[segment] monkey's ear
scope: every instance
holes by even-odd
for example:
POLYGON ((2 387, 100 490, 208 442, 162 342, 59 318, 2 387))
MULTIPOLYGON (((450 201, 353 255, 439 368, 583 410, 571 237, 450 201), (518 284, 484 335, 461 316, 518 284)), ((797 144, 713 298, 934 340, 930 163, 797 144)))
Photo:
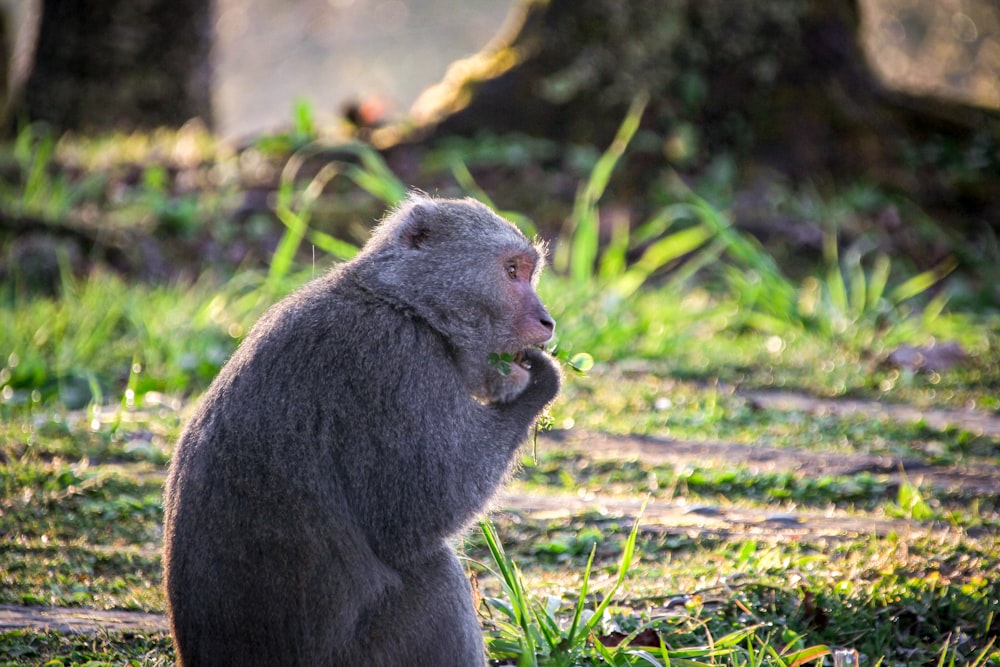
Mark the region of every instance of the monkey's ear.
POLYGON ((427 212, 421 204, 415 204, 408 212, 406 220, 400 231, 400 239, 404 246, 414 249, 420 249, 426 241, 430 233, 430 227, 427 212))

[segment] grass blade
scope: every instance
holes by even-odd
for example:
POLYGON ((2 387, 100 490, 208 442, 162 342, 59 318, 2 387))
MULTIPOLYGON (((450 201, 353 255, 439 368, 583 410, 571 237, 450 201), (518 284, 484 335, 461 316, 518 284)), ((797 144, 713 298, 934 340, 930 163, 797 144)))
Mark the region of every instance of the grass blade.
POLYGON ((518 664, 528 667, 536 664, 536 654, 534 638, 535 631, 531 625, 532 614, 517 567, 507 556, 494 526, 488 518, 484 518, 479 523, 490 553, 499 570, 501 582, 510 602, 515 624, 520 628, 519 638, 521 654, 518 664))
POLYGON ((593 615, 584 626, 588 635, 602 619, 605 611, 624 582, 633 562, 640 521, 649 501, 649 496, 647 495, 636 517, 624 548, 615 582, 595 611, 593 615))
POLYGON ((627 298, 637 290, 655 273, 673 262, 703 246, 712 236, 711 230, 706 225, 698 225, 667 236, 653 243, 633 265, 627 269, 615 283, 615 287, 622 298, 627 298))
POLYGON ((596 552, 596 544, 594 544, 591 549, 587 564, 583 574, 580 592, 575 607, 574 615, 567 633, 567 644, 571 645, 577 641, 577 632, 588 592, 593 563, 596 552))
POLYGON ((905 281, 891 291, 889 298, 895 305, 922 293, 939 282, 954 270, 958 264, 954 257, 949 257, 936 266, 905 281))
POLYGON ((558 244, 553 255, 553 267, 560 272, 569 272, 574 280, 586 280, 592 276, 598 251, 598 227, 599 219, 597 203, 605 191, 612 173, 638 128, 650 95, 646 93, 640 93, 634 99, 611 144, 600 157, 591 172, 587 182, 578 190, 573 210, 560 235, 562 239, 569 239, 558 244))
POLYGON ((842 316, 847 316, 849 309, 849 298, 841 270, 836 234, 826 233, 823 240, 823 256, 828 268, 826 277, 827 295, 835 311, 842 316))
POLYGON ((873 268, 867 282, 867 301, 869 309, 877 308, 879 302, 883 299, 891 268, 891 261, 888 256, 883 253, 879 253, 875 259, 873 268))

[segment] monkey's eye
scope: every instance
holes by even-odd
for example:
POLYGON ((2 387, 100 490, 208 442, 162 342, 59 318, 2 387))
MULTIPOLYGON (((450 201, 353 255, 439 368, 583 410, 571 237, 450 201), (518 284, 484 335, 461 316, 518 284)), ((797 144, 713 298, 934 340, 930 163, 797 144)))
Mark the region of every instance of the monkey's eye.
POLYGON ((511 262, 505 266, 506 273, 511 280, 516 279, 517 275, 517 268, 515 263, 511 262))

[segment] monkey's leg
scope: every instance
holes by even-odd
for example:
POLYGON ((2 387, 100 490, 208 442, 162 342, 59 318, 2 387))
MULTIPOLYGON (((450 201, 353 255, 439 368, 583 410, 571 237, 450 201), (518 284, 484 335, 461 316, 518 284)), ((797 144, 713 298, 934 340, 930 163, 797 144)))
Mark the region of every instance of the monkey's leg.
POLYGON ((406 665, 416 667, 477 667, 485 664, 486 657, 481 627, 472 604, 470 584, 454 552, 443 544, 439 551, 407 568, 402 574, 403 583, 368 620, 365 646, 357 657, 359 663, 380 666, 406 665))

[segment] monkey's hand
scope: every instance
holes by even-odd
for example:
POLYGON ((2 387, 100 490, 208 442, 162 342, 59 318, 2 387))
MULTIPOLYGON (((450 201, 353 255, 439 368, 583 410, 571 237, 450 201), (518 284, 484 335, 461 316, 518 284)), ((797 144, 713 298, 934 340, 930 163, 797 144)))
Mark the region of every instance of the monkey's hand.
POLYGON ((562 376, 557 361, 549 354, 541 349, 533 348, 527 348, 516 355, 514 365, 527 376, 522 390, 516 400, 537 403, 540 409, 552 401, 560 391, 562 376))
POLYGON ((500 404, 515 402, 521 403, 526 399, 530 402, 538 402, 539 408, 552 400, 559 390, 560 376, 557 366, 552 358, 541 350, 534 348, 527 348, 513 355, 508 353, 493 355, 485 368, 485 376, 481 381, 481 387, 476 393, 479 399, 486 403, 500 404))

